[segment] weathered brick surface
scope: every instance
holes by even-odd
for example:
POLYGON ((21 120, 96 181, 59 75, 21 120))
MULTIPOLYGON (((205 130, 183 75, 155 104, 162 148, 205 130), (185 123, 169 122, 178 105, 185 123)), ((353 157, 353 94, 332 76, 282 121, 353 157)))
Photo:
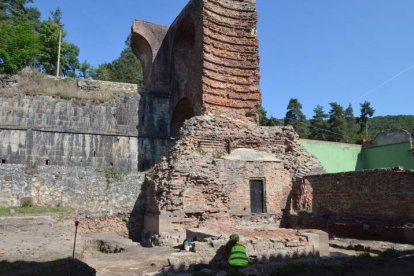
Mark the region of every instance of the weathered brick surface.
POLYGON ((259 89, 259 70, 258 43, 256 27, 257 21, 257 15, 255 7, 255 1, 230 1, 204 0, 203 13, 203 72, 202 81, 205 112, 216 114, 224 114, 244 120, 258 121, 257 112, 261 102, 261 97, 259 89))
POLYGON ((393 221, 414 222, 414 171, 409 171, 384 169, 382 170, 376 170, 331 174, 308 176, 304 178, 308 183, 312 196, 312 211, 314 215, 321 215, 328 214, 332 216, 359 219, 373 219, 379 221, 393 221))
POLYGON ((255 219, 256 226, 273 221, 276 227, 290 195, 292 179, 308 173, 321 172, 321 167, 318 161, 307 153, 297 142, 298 137, 291 127, 260 127, 251 123, 245 123, 221 117, 201 116, 187 120, 181 133, 181 137, 165 159, 154 168, 149 184, 146 206, 147 214, 164 216, 162 223, 171 224, 167 232, 182 231, 187 228, 202 226, 210 228, 219 228, 243 222, 249 224, 249 219, 255 219), (267 211, 262 217, 252 216, 250 209, 250 195, 249 180, 258 178, 265 180, 266 195, 265 200, 267 211), (224 157, 235 150, 242 148, 249 148, 261 152, 269 153, 281 161, 262 161, 228 160, 224 157))

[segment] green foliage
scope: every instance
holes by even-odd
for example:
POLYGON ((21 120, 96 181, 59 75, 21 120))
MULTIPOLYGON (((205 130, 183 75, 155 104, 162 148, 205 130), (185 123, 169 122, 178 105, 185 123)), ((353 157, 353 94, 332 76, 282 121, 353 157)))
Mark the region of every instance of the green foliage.
POLYGON ((123 177, 127 175, 127 173, 112 167, 101 167, 96 170, 98 172, 104 173, 105 177, 108 182, 117 181, 121 180, 123 177))
POLYGON ((94 79, 99 80, 119 82, 139 84, 143 83, 143 76, 141 64, 137 57, 133 53, 129 45, 130 37, 128 37, 125 43, 127 47, 121 52, 120 57, 109 63, 105 63, 98 66, 99 67, 91 71, 91 77, 94 79))
POLYGON ((341 142, 345 141, 346 122, 345 120, 343 107, 339 105, 339 104, 335 102, 331 102, 330 104, 331 108, 329 115, 328 124, 329 130, 332 134, 328 137, 330 141, 341 142))
POLYGON ((36 163, 28 163, 30 164, 26 164, 25 168, 24 166, 24 171, 29 174, 34 174, 38 173, 38 167, 36 163))
POLYGON ((279 126, 283 125, 282 121, 271 116, 269 119, 267 116, 267 112, 262 106, 259 110, 259 124, 262 126, 279 126))
POLYGON ((344 115, 346 123, 346 129, 345 134, 346 132, 346 137, 345 141, 349 143, 355 143, 356 139, 356 120, 354 116, 353 109, 351 104, 349 104, 349 105, 345 110, 344 115))
POLYGON ((81 78, 87 79, 91 78, 91 74, 93 69, 91 65, 85 60, 85 61, 81 63, 79 68, 79 72, 78 76, 81 78))
POLYGON ((42 44, 41 54, 39 60, 42 66, 46 73, 51 74, 55 74, 58 56, 59 35, 62 30, 61 58, 60 62, 60 66, 61 70, 60 75, 67 76, 75 76, 75 72, 78 67, 79 69, 79 62, 78 58, 79 52, 79 48, 75 45, 64 40, 66 33, 63 29, 63 26, 53 20, 46 20, 41 23, 39 30, 39 32, 42 44))
POLYGON ((30 214, 49 213, 68 212, 69 210, 68 208, 64 207, 51 207, 35 206, 31 205, 33 206, 19 207, 0 207, 0 216, 9 216, 11 213, 11 209, 12 211, 13 209, 16 214, 30 214))
POLYGON ((369 139, 368 132, 368 119, 373 116, 374 112, 375 114, 375 109, 372 108, 370 102, 366 101, 365 102, 360 104, 361 108, 360 111, 360 115, 357 119, 357 123, 358 122, 360 127, 357 136, 358 143, 359 142, 365 141, 369 139))
POLYGON ((21 201, 21 207, 26 208, 24 207, 28 208, 26 207, 32 207, 33 205, 33 199, 30 197, 24 197, 26 198, 22 198, 21 201))
POLYGON ((91 73, 92 78, 98 80, 121 82, 128 83, 141 84, 143 80, 142 74, 142 70, 141 65, 139 61, 129 48, 125 48, 121 53, 120 57, 110 63, 105 63, 99 66, 94 70, 91 73))
POLYGON ((328 140, 329 134, 326 120, 328 116, 324 111, 322 106, 318 105, 313 109, 314 113, 315 113, 313 117, 310 121, 310 130, 309 137, 310 139, 321 140, 328 140))
POLYGON ((61 23, 62 11, 58 8, 52 12, 49 20, 40 21, 40 13, 37 8, 26 6, 34 1, 31 0, 5 0, 0 3, 0 73, 8 73, 12 74, 16 73, 25 66, 32 65, 42 69, 49 74, 55 74, 58 54, 59 34, 61 30, 63 38, 61 52, 61 74, 64 76, 75 76, 75 70, 79 67, 78 55, 80 49, 75 45, 64 40, 66 34, 61 23))
POLYGON ((9 20, 13 20, 17 18, 25 18, 29 20, 37 21, 40 17, 40 13, 37 8, 31 7, 27 7, 27 4, 33 3, 33 0, 2 0, 0 3, 0 21, 9 20))
POLYGON ((40 37, 36 32, 36 24, 24 17, 22 17, 15 20, 4 21, 0 23, 0 73, 5 73, 14 74, 25 66, 29 65, 37 60, 40 53, 41 45, 40 37))
POLYGON ((285 126, 290 125, 294 128, 301 138, 306 138, 308 134, 308 128, 306 120, 306 116, 302 113, 302 106, 299 101, 295 98, 291 98, 287 107, 287 112, 284 119, 284 124, 285 126))
POLYGON ((403 129, 411 133, 414 138, 414 115, 397 115, 395 116, 379 116, 369 119, 369 127, 368 131, 369 137, 374 138, 379 133, 384 130, 391 129, 403 129))

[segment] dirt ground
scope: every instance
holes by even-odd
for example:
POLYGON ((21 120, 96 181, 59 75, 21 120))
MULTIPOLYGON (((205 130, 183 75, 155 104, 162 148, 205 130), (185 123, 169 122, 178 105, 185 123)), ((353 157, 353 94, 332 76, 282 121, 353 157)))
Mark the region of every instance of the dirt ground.
MULTIPOLYGON (((168 257, 178 249, 164 247, 146 248, 129 240, 113 234, 78 234, 75 253, 75 259, 72 258, 75 227, 73 221, 49 215, 30 216, 0 217, 0 275, 144 275, 153 273, 168 267, 168 257)), ((387 258, 365 254, 344 248, 331 248, 331 257, 311 264, 297 262, 284 265, 274 270, 270 275, 410 275, 414 275, 414 257, 401 259, 392 256, 387 258)), ((185 272, 178 275, 215 275, 217 271, 210 270, 210 274, 198 271, 185 272)), ((254 264, 251 269, 254 273, 254 264)), ((175 275, 173 272, 167 275, 175 275)))
POLYGON ((78 233, 75 251, 75 260, 72 259, 75 230, 73 219, 67 220, 54 216, 40 215, 38 216, 26 216, 0 217, 0 275, 142 275, 148 272, 155 272, 160 270, 168 264, 168 256, 176 250, 172 248, 144 248, 139 244, 113 234, 105 237, 99 235, 78 233), (115 251, 123 251, 115 253, 104 253, 100 251, 104 246, 115 251), (102 245, 102 240, 108 241, 106 245, 102 245))

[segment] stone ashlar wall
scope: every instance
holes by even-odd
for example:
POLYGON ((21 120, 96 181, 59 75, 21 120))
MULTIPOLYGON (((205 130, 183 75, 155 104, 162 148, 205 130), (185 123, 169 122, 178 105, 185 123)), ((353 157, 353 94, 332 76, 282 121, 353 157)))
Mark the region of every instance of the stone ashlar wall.
POLYGON ((139 122, 138 135, 139 133, 138 150, 139 155, 138 158, 138 169, 141 171, 145 171, 160 161, 162 156, 166 155, 175 141, 169 138, 169 128, 170 124, 169 107, 169 98, 160 94, 156 95, 156 94, 141 93, 139 113, 138 111, 139 122))
POLYGON ((32 197, 34 205, 45 206, 63 206, 73 208, 82 213, 97 214, 130 213, 133 209, 140 195, 144 177, 144 173, 134 172, 127 173, 111 168, 72 167, 0 164, 0 206, 20 206, 21 199, 27 197, 32 197))
POLYGON ((397 221, 414 223, 414 171, 383 169, 381 170, 376 170, 330 174, 309 176, 305 177, 312 196, 312 213, 316 216, 329 215, 332 217, 373 220, 387 222, 397 221))
POLYGON ((18 94, 11 98, 0 98, 0 159, 7 164, 28 164, 35 163, 41 165, 84 166, 111 166, 128 171, 138 170, 138 119, 139 95, 130 93, 123 93, 109 101, 98 104, 91 101, 80 102, 72 100, 65 100, 48 96, 29 96, 18 94))
POLYGON ((265 179, 267 195, 266 202, 268 209, 268 215, 281 215, 289 196, 293 179, 307 174, 320 173, 322 169, 320 163, 297 143, 298 137, 292 127, 260 127, 252 123, 243 122, 221 117, 214 117, 206 115, 192 118, 184 123, 179 140, 166 157, 156 165, 148 182, 148 191, 146 201, 146 216, 145 226, 147 231, 158 234, 175 232, 182 233, 185 229, 203 226, 210 228, 218 228, 240 223, 243 216, 251 216, 250 199, 248 191, 250 177, 265 179), (259 152, 266 152, 274 158, 271 162, 242 160, 228 160, 224 157, 239 149, 247 148, 259 152))

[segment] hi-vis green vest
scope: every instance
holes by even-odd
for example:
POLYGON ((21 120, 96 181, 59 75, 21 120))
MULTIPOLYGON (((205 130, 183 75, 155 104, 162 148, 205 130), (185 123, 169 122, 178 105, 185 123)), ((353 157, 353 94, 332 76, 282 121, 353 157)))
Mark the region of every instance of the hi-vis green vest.
POLYGON ((246 247, 238 243, 237 243, 232 247, 228 262, 230 265, 235 266, 245 267, 248 266, 248 257, 246 253, 246 247))

